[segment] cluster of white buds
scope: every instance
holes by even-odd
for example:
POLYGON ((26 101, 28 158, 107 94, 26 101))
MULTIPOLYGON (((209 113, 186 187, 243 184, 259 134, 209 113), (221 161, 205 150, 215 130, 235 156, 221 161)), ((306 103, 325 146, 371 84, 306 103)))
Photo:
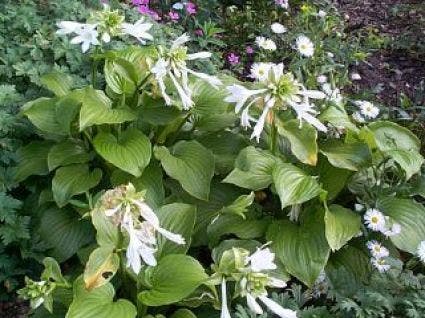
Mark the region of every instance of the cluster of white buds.
MULTIPOLYGON (((267 296, 267 287, 278 288, 282 288, 286 287, 286 283, 273 275, 272 271, 277 269, 275 262, 275 254, 268 248, 262 247, 250 255, 248 251, 241 249, 233 249, 233 253, 238 264, 235 269, 237 272, 232 274, 233 279, 237 278, 235 290, 237 296, 245 297, 249 308, 254 314, 263 314, 264 312, 257 299, 258 299, 273 313, 282 318, 297 318, 296 311, 284 308, 267 296)), ((222 306, 220 318, 231 318, 227 302, 227 296, 226 279, 223 275, 221 283, 222 306)))

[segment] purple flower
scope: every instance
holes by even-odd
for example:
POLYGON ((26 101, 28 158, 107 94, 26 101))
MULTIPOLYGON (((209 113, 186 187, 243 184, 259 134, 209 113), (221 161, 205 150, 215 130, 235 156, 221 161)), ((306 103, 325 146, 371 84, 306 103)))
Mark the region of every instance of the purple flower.
POLYGON ((196 29, 194 32, 195 35, 199 36, 203 36, 204 34, 202 29, 196 29))
POLYGON ((179 20, 179 14, 176 12, 170 11, 168 14, 169 18, 173 21, 175 21, 179 20))
POLYGON ((249 54, 253 54, 254 53, 254 49, 250 46, 247 46, 246 49, 246 53, 249 54))
POLYGON ((139 5, 138 8, 139 13, 143 14, 150 15, 152 11, 149 7, 148 5, 142 4, 144 5, 139 5))
POLYGON ((288 9, 289 5, 289 1, 287 0, 275 0, 275 4, 283 8, 288 9))
POLYGON ((239 64, 240 60, 240 56, 232 52, 233 53, 230 53, 227 57, 228 62, 233 66, 239 64))
POLYGON ((197 8, 196 4, 195 4, 191 2, 187 2, 186 5, 186 12, 190 15, 195 15, 197 12, 197 8))

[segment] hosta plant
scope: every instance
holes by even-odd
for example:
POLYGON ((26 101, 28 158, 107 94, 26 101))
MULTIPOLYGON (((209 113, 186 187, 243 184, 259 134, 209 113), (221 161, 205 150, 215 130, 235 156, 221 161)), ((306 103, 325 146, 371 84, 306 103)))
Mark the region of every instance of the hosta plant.
POLYGON ((408 130, 392 122, 377 120, 375 107, 364 100, 358 105, 362 123, 352 121, 342 99, 329 98, 325 91, 309 86, 298 76, 283 66, 265 61, 252 70, 253 82, 244 83, 223 74, 211 75, 198 71, 192 61, 210 58, 210 52, 190 52, 186 45, 190 39, 186 34, 173 39, 166 45, 149 45, 151 23, 144 20, 129 25, 120 13, 107 7, 84 23, 65 21, 59 24, 61 36, 72 35, 74 44, 82 44, 82 50, 93 52, 94 65, 103 64, 106 86, 101 88, 94 75, 92 85, 76 88, 67 76, 57 73, 46 76, 42 82, 53 94, 23 105, 22 112, 37 129, 39 137, 18 150, 18 165, 9 171, 16 183, 22 182, 39 194, 33 209, 41 218, 37 231, 50 249, 41 280, 27 278, 27 286, 19 293, 29 301, 39 316, 92 317, 231 317, 237 304, 246 306, 252 314, 270 313, 282 317, 297 317, 297 312, 280 304, 271 295, 271 291, 282 291, 289 280, 296 280, 312 288, 325 276, 341 294, 352 295, 352 287, 367 281, 372 271, 386 272, 407 252, 423 260, 425 256, 425 209, 414 198, 424 195, 420 172, 423 161, 417 137, 408 130), (120 50, 106 50, 103 45, 120 37, 136 40, 120 50), (62 274, 58 263, 65 263, 62 274))

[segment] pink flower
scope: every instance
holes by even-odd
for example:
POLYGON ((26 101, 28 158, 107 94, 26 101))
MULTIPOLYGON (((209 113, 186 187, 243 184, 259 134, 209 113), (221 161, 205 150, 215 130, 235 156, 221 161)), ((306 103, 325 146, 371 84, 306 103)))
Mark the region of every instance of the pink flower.
POLYGON ((170 11, 168 14, 169 18, 173 21, 175 21, 179 20, 179 14, 176 12, 170 11))
POLYGON ((152 11, 149 7, 148 5, 144 4, 140 5, 139 4, 138 9, 139 13, 143 14, 150 15, 150 14, 152 11))
POLYGON ((239 64, 240 60, 240 56, 232 52, 233 53, 230 53, 227 57, 228 62, 233 66, 239 64))
POLYGON ((246 53, 249 54, 253 54, 254 53, 254 49, 250 46, 247 46, 246 49, 246 53))
POLYGON ((289 5, 289 1, 287 0, 275 0, 275 4, 283 8, 288 9, 289 5))
POLYGON ((149 0, 132 0, 132 4, 136 6, 141 5, 147 5, 145 6, 149 5, 149 0))
POLYGON ((196 4, 195 4, 191 2, 187 2, 186 5, 186 12, 190 15, 195 15, 197 12, 197 8, 196 4))
POLYGON ((196 29, 194 32, 195 35, 199 36, 203 36, 204 34, 202 29, 196 29))

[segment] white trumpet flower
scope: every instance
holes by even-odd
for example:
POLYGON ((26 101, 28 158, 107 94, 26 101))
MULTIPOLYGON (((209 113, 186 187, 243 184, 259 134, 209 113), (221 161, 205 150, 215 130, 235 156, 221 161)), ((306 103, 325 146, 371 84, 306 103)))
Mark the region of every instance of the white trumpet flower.
POLYGON ((147 43, 146 42, 145 40, 153 40, 153 36, 147 32, 151 29, 152 25, 152 23, 144 23, 144 18, 142 18, 133 24, 127 23, 122 23, 122 32, 129 35, 134 37, 138 40, 143 44, 147 43))
POLYGON ((72 39, 71 39, 70 43, 75 44, 81 44, 82 50, 83 53, 87 52, 92 44, 96 46, 100 44, 100 43, 97 38, 98 37, 98 33, 96 29, 96 25, 92 24, 84 24, 80 28, 76 28, 73 32, 77 35, 72 39))
POLYGON ((259 105, 261 110, 261 114, 254 127, 251 139, 254 138, 258 141, 264 128, 269 111, 273 108, 280 110, 292 109, 300 121, 300 127, 304 120, 318 129, 318 130, 326 132, 327 128, 315 117, 318 113, 313 107, 315 106, 310 103, 310 99, 323 99, 327 97, 323 92, 315 90, 308 90, 300 83, 295 79, 292 73, 283 73, 284 64, 260 63, 252 66, 251 77, 256 78, 256 89, 250 89, 238 84, 234 84, 227 87, 228 95, 225 99, 226 102, 235 103, 235 112, 238 113, 243 109, 241 121, 242 126, 246 127, 250 127, 250 121, 254 121, 249 115, 249 109, 254 103, 259 105))
POLYGON ((269 270, 273 270, 277 268, 276 264, 274 263, 275 255, 269 248, 264 248, 266 249, 256 249, 258 250, 246 258, 246 262, 250 267, 252 271, 257 272, 265 271, 269 270))
POLYGON ((127 263, 127 267, 131 267, 136 274, 140 272, 142 265, 142 261, 150 266, 156 266, 157 262, 155 256, 157 249, 157 242, 156 233, 160 234, 169 240, 181 245, 185 244, 185 239, 179 234, 173 233, 161 227, 158 217, 149 205, 145 203, 141 194, 136 192, 132 184, 116 188, 108 191, 103 195, 101 200, 104 213, 120 226, 128 234, 129 242, 126 252, 127 263))
POLYGON ((217 77, 189 69, 186 62, 199 59, 205 59, 211 57, 211 52, 200 52, 192 54, 187 54, 187 47, 183 45, 188 42, 190 39, 186 33, 174 40, 169 50, 159 46, 159 57, 150 70, 154 77, 154 78, 160 89, 161 94, 167 105, 171 105, 173 101, 166 91, 165 78, 169 77, 179 96, 184 110, 190 109, 194 103, 192 99, 192 92, 189 86, 188 73, 208 83, 213 87, 217 89, 222 83, 217 77))
POLYGON ((226 281, 223 277, 221 284, 221 293, 222 297, 221 306, 221 311, 220 318, 231 318, 231 316, 228 308, 227 299, 227 294, 226 281))

